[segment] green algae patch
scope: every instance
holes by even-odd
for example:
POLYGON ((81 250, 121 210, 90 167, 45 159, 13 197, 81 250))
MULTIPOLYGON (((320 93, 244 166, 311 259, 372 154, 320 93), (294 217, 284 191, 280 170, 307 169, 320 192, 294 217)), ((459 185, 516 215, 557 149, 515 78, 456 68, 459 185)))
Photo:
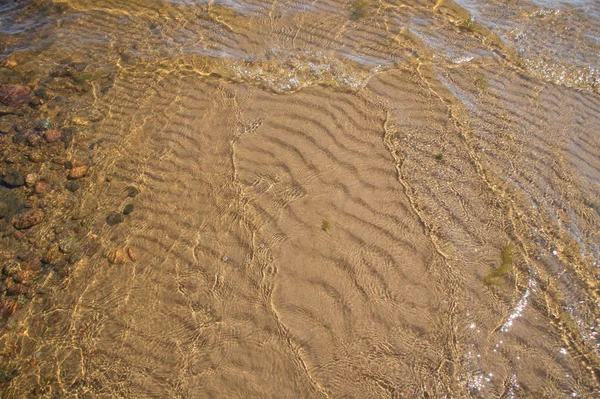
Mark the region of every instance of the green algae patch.
POLYGON ((327 232, 329 230, 330 226, 330 225, 329 221, 325 220, 323 220, 322 223, 321 230, 327 232))
POLYGON ((488 273, 483 279, 483 282, 487 285, 499 285, 503 284, 502 278, 509 274, 513 270, 514 254, 514 249, 512 244, 507 244, 509 245, 505 246, 501 253, 501 263, 496 267, 492 268, 488 273))
POLYGON ((358 0, 353 3, 351 7, 351 19, 354 21, 362 20, 368 16, 368 8, 369 4, 368 1, 364 0, 358 0))

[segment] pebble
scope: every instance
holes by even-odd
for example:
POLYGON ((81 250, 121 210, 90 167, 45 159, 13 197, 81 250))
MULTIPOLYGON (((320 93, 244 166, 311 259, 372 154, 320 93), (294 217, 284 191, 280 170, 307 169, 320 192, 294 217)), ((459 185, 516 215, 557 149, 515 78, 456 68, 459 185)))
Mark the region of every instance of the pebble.
POLYGON ((127 188, 128 196, 129 197, 135 197, 139 194, 139 190, 136 187, 130 186, 127 188))
POLYGON ((33 132, 25 135, 27 142, 30 146, 36 146, 42 141, 42 137, 38 134, 33 132))
POLYGON ((58 264, 59 260, 61 259, 62 255, 59 249, 59 245, 55 244, 46 252, 42 258, 42 262, 46 264, 53 265, 58 264))
POLYGON ((39 178, 40 177, 36 174, 34 173, 30 173, 26 175, 25 180, 25 184, 27 187, 31 187, 35 185, 37 182, 39 178))
POLYGON ((26 212, 23 214, 13 219, 12 223, 15 228, 21 230, 27 229, 32 227, 38 224, 42 221, 44 216, 42 211, 38 209, 34 209, 26 212))
POLYGON ((127 215, 132 213, 134 209, 134 205, 132 204, 128 204, 124 207, 123 212, 124 213, 122 214, 127 215))
POLYGON ((43 156, 40 152, 36 151, 32 151, 26 155, 29 160, 30 161, 34 163, 39 163, 43 161, 43 156))
POLYGON ((24 179, 18 172, 14 171, 10 171, 4 175, 1 180, 3 184, 10 188, 14 188, 19 187, 25 185, 25 181, 24 179))
POLYGON ((111 226, 122 223, 124 220, 123 215, 120 214, 115 212, 108 215, 106 219, 106 223, 111 226))
POLYGON ((31 97, 31 89, 27 86, 11 84, 0 84, 0 103, 7 106, 19 106, 24 104, 30 101, 31 97))
POLYGON ((15 230, 13 226, 9 223, 3 219, 0 219, 0 237, 7 237, 13 234, 15 230))
POLYGON ((73 165, 68 174, 68 178, 71 179, 78 179, 83 177, 87 174, 89 167, 85 165, 73 165))
POLYGON ((35 258, 34 258, 23 261, 21 264, 21 268, 24 270, 29 270, 34 272, 39 271, 42 269, 42 264, 40 260, 35 258))
POLYGON ((38 194, 42 194, 46 193, 50 186, 51 185, 47 182, 43 181, 39 181, 35 184, 34 189, 34 193, 38 194))
POLYGON ((67 190, 73 192, 77 191, 80 187, 81 185, 78 181, 74 180, 70 180, 72 181, 68 181, 65 186, 67 190))
POLYGON ((57 129, 50 129, 45 131, 43 136, 45 141, 48 143, 53 143, 61 139, 61 134, 59 130, 57 129))
POLYGON ((129 247, 127 250, 128 255, 130 259, 134 262, 136 261, 136 257, 133 248, 129 247))
POLYGON ((52 128, 54 124, 53 123, 50 119, 45 119, 41 121, 40 121, 38 125, 36 126, 36 130, 40 131, 47 130, 52 128))
POLYGON ((113 264, 123 264, 127 262, 127 256, 124 249, 122 248, 118 248, 109 255, 108 258, 109 262, 113 264))
POLYGON ((67 237, 62 239, 59 241, 59 247, 60 251, 66 254, 73 252, 77 245, 77 241, 75 238, 71 237, 67 237))

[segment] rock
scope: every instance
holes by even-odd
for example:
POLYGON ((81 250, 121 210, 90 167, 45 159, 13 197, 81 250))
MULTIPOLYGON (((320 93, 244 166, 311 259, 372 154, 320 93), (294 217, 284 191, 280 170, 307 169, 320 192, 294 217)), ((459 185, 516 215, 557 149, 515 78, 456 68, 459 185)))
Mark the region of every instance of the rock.
POLYGON ((11 263, 7 264, 3 267, 2 272, 5 276, 12 276, 16 274, 19 270, 19 266, 15 263, 11 263))
POLYGON ((40 121, 36 127, 36 130, 40 131, 44 131, 50 129, 54 126, 54 123, 49 119, 45 119, 41 121, 40 121))
POLYGON ((9 215, 10 211, 10 206, 6 203, 2 201, 0 201, 0 219, 2 219, 9 215))
POLYGON ((34 93, 35 96, 43 100, 48 100, 49 98, 49 96, 47 92, 44 88, 40 88, 35 90, 34 93))
POLYGON ((34 163, 38 163, 42 162, 44 158, 43 157, 42 153, 41 153, 37 151, 33 150, 27 154, 27 156, 28 160, 34 163))
POLYGON ((11 236, 14 232, 15 230, 13 226, 9 223, 3 219, 0 219, 0 237, 6 237, 11 236))
POLYGON ((136 261, 136 257, 133 248, 129 247, 127 250, 127 253, 130 259, 134 262, 136 261))
POLYGON ((124 249, 123 248, 119 248, 109 254, 108 259, 110 263, 115 264, 125 264, 127 261, 127 256, 124 249))
POLYGON ((77 129, 75 128, 67 128, 62 131, 61 136, 61 141, 68 144, 68 143, 72 142, 74 138, 77 133, 77 129))
POLYGON ((115 212, 108 215, 106 219, 106 223, 111 226, 122 223, 124 220, 123 215, 120 214, 115 212))
POLYGON ((42 141, 42 137, 37 133, 36 132, 32 132, 25 135, 26 136, 27 144, 30 146, 37 146, 42 141))
POLYGON ((127 188, 128 196, 129 197, 135 197, 139 194, 139 190, 136 187, 130 186, 127 188))
POLYGON ((50 129, 45 131, 43 136, 45 141, 48 143, 53 143, 61 139, 61 134, 59 130, 57 129, 50 129))
POLYGON ((13 280, 18 283, 25 285, 30 285, 33 275, 32 271, 28 270, 23 270, 25 271, 20 271, 16 273, 13 277, 13 280))
POLYGON ((25 185, 25 181, 24 179, 18 172, 14 171, 9 171, 2 177, 1 182, 6 186, 10 188, 14 188, 19 187, 25 185))
POLYGON ((66 183, 65 188, 70 191, 73 192, 77 191, 80 187, 81 186, 80 182, 75 180, 71 180, 66 183))
POLYGON ((26 212, 18 217, 14 218, 12 222, 14 227, 19 230, 22 230, 30 228, 38 224, 42 221, 44 216, 42 211, 38 209, 34 209, 26 212))
POLYGON ((12 278, 8 278, 5 282, 7 289, 6 294, 10 296, 15 296, 20 294, 24 292, 25 288, 22 284, 15 282, 12 278))
POLYGON ((134 205, 132 204, 128 204, 124 207, 123 212, 124 213, 122 214, 127 215, 132 213, 134 209, 134 205))
POLYGON ((39 107, 45 103, 43 99, 37 98, 33 98, 28 104, 30 107, 35 108, 39 107))
POLYGON ((47 182, 43 181, 39 181, 35 184, 34 189, 34 193, 37 194, 43 194, 47 192, 50 187, 50 184, 47 182))
POLYGON ((73 165, 69 172, 67 177, 70 179, 78 179, 84 177, 87 173, 89 169, 89 167, 85 165, 78 164, 74 165, 73 165))
MULTIPOLYGON (((17 300, 7 300, 2 302, 0 306, 1 312, 1 316, 5 319, 10 318, 16 311, 18 307, 18 303, 17 300)), ((14 378, 19 375, 16 370, 9 374, 5 373, 4 371, 0 372, 0 383, 5 384, 10 382, 14 378)), ((5 284, 5 291, 8 291, 8 288, 5 284)))
POLYGON ((13 143, 17 145, 21 144, 25 144, 28 142, 27 138, 28 138, 26 133, 22 131, 20 131, 16 133, 12 138, 13 143))
POLYGON ((36 258, 32 258, 26 260, 21 263, 21 268, 24 270, 28 270, 34 272, 40 271, 42 268, 42 264, 40 260, 36 258))
POLYGON ((70 253, 75 249, 77 245, 77 241, 75 238, 71 237, 67 237, 62 239, 59 241, 59 248, 62 252, 66 254, 70 253))
POLYGON ((30 173, 26 175, 25 179, 25 183, 27 187, 31 187, 35 185, 37 182, 39 178, 40 177, 36 174, 34 173, 30 173))
POLYGON ((42 258, 42 262, 46 264, 53 265, 54 265, 58 264, 62 257, 62 255, 59 249, 59 245, 55 244, 46 252, 42 258))
POLYGON ((13 107, 22 105, 30 101, 31 97, 31 89, 27 86, 11 84, 0 84, 0 103, 7 106, 13 106, 13 107))

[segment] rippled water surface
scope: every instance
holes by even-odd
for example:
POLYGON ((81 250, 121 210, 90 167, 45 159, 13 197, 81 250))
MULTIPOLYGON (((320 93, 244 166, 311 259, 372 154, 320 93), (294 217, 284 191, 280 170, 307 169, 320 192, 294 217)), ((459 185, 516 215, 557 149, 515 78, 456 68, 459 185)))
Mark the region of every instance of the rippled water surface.
POLYGON ((0 388, 5 398, 589 398, 600 397, 600 94, 600 2, 590 0, 291 1, 237 0, 0 0, 0 83, 29 86, 38 102, 0 109, 1 172, 32 173, 50 185, 50 194, 28 183, 20 188, 0 187, 0 200, 15 205, 14 217, 41 208, 45 217, 36 226, 0 235, 2 269, 0 388), (51 122, 61 133, 76 132, 50 155, 30 134, 48 134, 51 122), (31 282, 23 275, 34 260, 41 265, 31 282), (119 217, 129 203, 134 211, 119 217))

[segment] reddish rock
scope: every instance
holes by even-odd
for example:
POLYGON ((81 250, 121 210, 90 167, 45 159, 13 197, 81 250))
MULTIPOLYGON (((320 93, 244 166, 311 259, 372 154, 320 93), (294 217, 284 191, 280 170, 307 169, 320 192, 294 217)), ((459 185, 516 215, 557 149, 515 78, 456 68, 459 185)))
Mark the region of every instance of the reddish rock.
POLYGON ((134 262, 136 261, 136 257, 133 248, 129 247, 127 250, 128 255, 130 259, 134 262))
POLYGON ((7 106, 19 106, 24 104, 30 101, 31 97, 31 89, 27 86, 11 84, 0 84, 0 103, 7 106))
POLYGON ((68 174, 68 178, 71 179, 78 179, 83 177, 87 174, 89 167, 85 165, 78 164, 74 164, 70 170, 68 174))
POLYGON ((13 219, 13 226, 17 229, 22 230, 30 228, 38 224, 42 221, 44 216, 42 211, 38 209, 34 209, 26 212, 23 214, 13 219))
POLYGON ((32 146, 36 146, 37 145, 41 142, 42 138, 38 133, 32 132, 28 134, 27 133, 26 137, 28 144, 32 146))
POLYGON ((16 240, 20 241, 24 239, 24 235, 23 233, 19 231, 15 231, 13 234, 13 236, 16 240))
POLYGON ((51 129, 46 131, 45 131, 43 136, 44 136, 45 141, 49 143, 53 143, 61 139, 61 134, 59 130, 57 129, 51 129))

